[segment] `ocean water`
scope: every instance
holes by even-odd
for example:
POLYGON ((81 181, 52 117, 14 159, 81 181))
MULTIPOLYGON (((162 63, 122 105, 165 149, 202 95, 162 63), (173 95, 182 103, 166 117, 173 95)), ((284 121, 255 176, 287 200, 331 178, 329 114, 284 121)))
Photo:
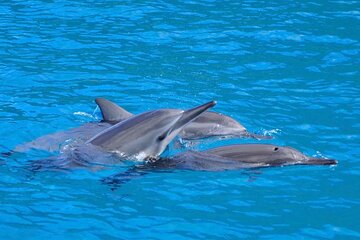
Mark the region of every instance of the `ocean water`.
MULTIPOLYGON (((28 173, 24 169, 29 161, 45 157, 43 152, 33 151, 14 156, 0 158, 0 239, 193 239, 360 239, 360 26, 360 1, 211 1, 176 1, 2 0, 0 4, 0 144, 2 153, 43 135, 99 120, 100 114, 94 103, 94 97, 105 97, 116 102, 129 111, 136 113, 159 108, 189 108, 214 99, 219 102, 213 110, 227 114, 238 120, 251 131, 271 135, 274 139, 262 142, 292 146, 311 156, 319 156, 338 159, 339 163, 336 167, 312 166, 283 167, 243 171, 239 170, 220 172, 182 171, 154 172, 131 180, 114 189, 100 180, 119 171, 124 171, 124 166, 104 171, 75 170, 69 173, 55 172, 28 173)), ((256 140, 236 139, 223 141, 204 141, 191 148, 202 149, 234 143, 260 142, 256 140)))

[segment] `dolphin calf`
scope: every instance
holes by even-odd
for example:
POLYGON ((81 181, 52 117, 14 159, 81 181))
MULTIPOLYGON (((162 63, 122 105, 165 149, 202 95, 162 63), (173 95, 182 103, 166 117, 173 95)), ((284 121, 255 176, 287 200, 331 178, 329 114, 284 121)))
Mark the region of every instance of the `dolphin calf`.
POLYGON ((280 146, 268 144, 239 144, 233 145, 224 146, 207 150, 202 152, 204 153, 220 157, 227 160, 246 164, 261 164, 262 167, 280 166, 297 165, 336 165, 337 161, 333 159, 317 158, 309 157, 305 155, 299 151, 291 147, 287 146, 280 146))
POLYGON ((136 166, 124 172, 106 178, 101 181, 114 187, 149 173, 153 171, 164 170, 180 170, 211 171, 218 171, 259 168, 295 165, 336 165, 337 161, 333 159, 317 158, 309 157, 294 148, 285 146, 279 146, 268 144, 240 144, 236 145, 230 145, 211 149, 199 152, 193 151, 188 151, 174 156, 170 158, 161 158, 157 160, 148 162, 142 165, 136 166))
MULTIPOLYGON (((259 139, 271 139, 271 136, 267 136, 255 134, 248 132, 244 126, 234 119, 226 115, 220 113, 207 111, 203 113, 203 114, 186 126, 183 129, 179 134, 180 137, 185 140, 196 140, 205 138, 216 137, 242 137, 240 138, 247 137, 259 139)), ((123 120, 125 110, 114 103, 104 98, 96 98, 96 102, 100 109, 102 113, 103 118, 105 122, 118 122, 123 120)), ((131 116, 131 113, 125 112, 130 116, 131 116)))

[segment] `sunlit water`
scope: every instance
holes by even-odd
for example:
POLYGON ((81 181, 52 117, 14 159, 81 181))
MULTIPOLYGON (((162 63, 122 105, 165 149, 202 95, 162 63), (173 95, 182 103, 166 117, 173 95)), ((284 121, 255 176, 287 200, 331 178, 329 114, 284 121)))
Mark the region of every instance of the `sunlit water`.
MULTIPOLYGON (((275 138, 264 142, 292 146, 311 156, 320 156, 338 159, 339 165, 335 167, 311 166, 284 167, 249 171, 204 172, 198 171, 154 172, 131 180, 114 189, 100 180, 119 171, 126 171, 126 165, 104 171, 76 170, 70 173, 48 172, 29 174, 23 167, 31 160, 43 158, 47 153, 33 151, 13 157, 0 157, 0 239, 145 239, 162 239, 309 238, 360 238, 359 216, 360 212, 360 78, 360 5, 358 1, 216 1, 141 1, 17 1, 2 0, 0 4, 0 143, 2 151, 7 151, 19 144, 49 133, 74 127, 101 118, 93 100, 99 96, 109 98, 134 113, 160 108, 188 108, 215 99, 218 103, 214 110, 230 115, 238 120, 253 132, 270 134, 275 138)), ((214 142, 206 141, 192 148, 201 149, 233 143, 259 142, 241 139, 214 142)))

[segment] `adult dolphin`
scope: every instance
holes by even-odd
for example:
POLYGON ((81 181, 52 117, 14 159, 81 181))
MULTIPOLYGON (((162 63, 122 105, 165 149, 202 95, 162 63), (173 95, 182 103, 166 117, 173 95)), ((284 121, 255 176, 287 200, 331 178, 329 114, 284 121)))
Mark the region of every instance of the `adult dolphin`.
POLYGON ((177 109, 160 109, 147 112, 134 116, 115 125, 101 132, 90 139, 83 144, 71 146, 65 149, 59 157, 52 157, 48 159, 40 160, 32 162, 30 168, 32 170, 62 170, 80 167, 93 167, 94 165, 113 164, 119 162, 119 159, 128 160, 138 160, 155 159, 164 151, 166 147, 179 132, 189 123, 198 117, 204 112, 215 105, 215 100, 185 111, 177 109))
POLYGON ((103 179, 103 182, 113 186, 113 187, 154 171, 163 170, 180 170, 211 171, 219 171, 243 169, 256 168, 296 165, 336 165, 337 161, 333 159, 317 158, 309 157, 294 148, 285 146, 279 146, 268 144, 239 144, 237 145, 230 145, 211 149, 199 152, 193 151, 189 151, 182 153, 170 158, 161 158, 155 161, 134 167, 124 172, 103 179))
MULTIPOLYGON (((200 116, 189 124, 183 128, 183 129, 179 134, 180 137, 185 140, 196 140, 205 138, 216 137, 225 137, 229 138, 234 137, 239 137, 243 138, 246 137, 258 139, 270 139, 273 137, 269 136, 255 134, 248 132, 244 126, 234 119, 226 115, 220 113, 207 111, 200 116)), ((112 123, 122 121, 124 109, 112 102, 104 98, 96 98, 95 101, 101 110, 104 121, 112 123)), ((132 113, 126 112, 130 115, 132 113)))

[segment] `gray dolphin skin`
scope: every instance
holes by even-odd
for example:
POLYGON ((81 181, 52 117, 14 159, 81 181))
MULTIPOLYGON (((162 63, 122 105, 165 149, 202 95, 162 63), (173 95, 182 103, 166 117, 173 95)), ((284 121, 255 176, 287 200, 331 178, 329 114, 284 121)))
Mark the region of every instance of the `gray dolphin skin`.
MULTIPOLYGON (((238 137, 242 138, 246 137, 258 139, 271 139, 271 136, 267 136, 250 133, 246 130, 246 128, 234 119, 230 117, 220 113, 207 111, 203 113, 203 114, 186 126, 183 129, 179 134, 180 137, 185 140, 196 140, 213 137, 225 137, 229 138, 234 137, 238 137)), ((116 104, 106 99, 102 98, 98 98, 95 100, 102 112, 103 117, 105 122, 117 122, 122 121, 124 116, 124 111, 130 116, 132 114, 127 112, 116 104)))
POLYGON ((214 100, 205 104, 186 111, 175 109, 163 109, 147 112, 134 116, 107 129, 90 139, 85 143, 94 145, 111 152, 115 152, 127 158, 145 159, 151 157, 156 157, 161 154, 170 142, 185 126, 198 117, 209 108, 213 107, 216 103, 214 100))

